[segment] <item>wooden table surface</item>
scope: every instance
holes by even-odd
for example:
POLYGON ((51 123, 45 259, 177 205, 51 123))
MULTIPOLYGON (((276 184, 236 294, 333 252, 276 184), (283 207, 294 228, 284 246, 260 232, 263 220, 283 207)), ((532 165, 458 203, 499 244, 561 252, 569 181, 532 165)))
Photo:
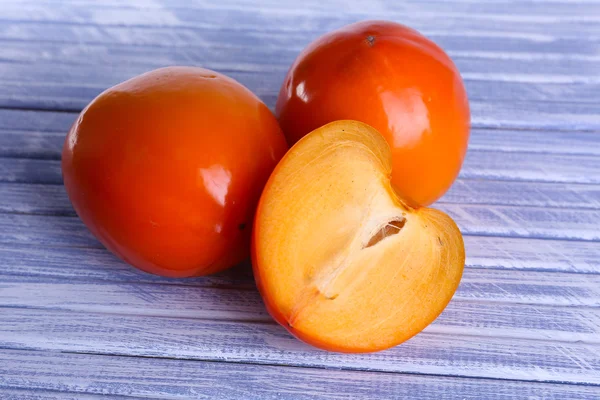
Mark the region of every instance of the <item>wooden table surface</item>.
POLYGON ((135 0, 131 1, 39 0, 3 0, 0 4, 0 399, 92 399, 108 394, 110 398, 369 399, 381 398, 464 399, 600 399, 600 2, 593 0, 468 0, 407 2, 306 0, 292 4, 279 0, 135 0), (251 88, 272 108, 286 69, 301 49, 320 34, 360 19, 387 18, 413 26, 437 42, 452 56, 463 74, 471 101, 473 126, 469 152, 459 179, 437 206, 454 217, 465 236, 468 261, 460 288, 446 311, 425 331, 401 346, 377 354, 345 355, 318 351, 292 338, 269 318, 255 289, 248 264, 215 276, 185 280, 165 279, 138 272, 104 250, 74 214, 61 183, 60 152, 64 136, 80 110, 103 89, 145 71, 166 65, 198 65, 224 72, 251 88))

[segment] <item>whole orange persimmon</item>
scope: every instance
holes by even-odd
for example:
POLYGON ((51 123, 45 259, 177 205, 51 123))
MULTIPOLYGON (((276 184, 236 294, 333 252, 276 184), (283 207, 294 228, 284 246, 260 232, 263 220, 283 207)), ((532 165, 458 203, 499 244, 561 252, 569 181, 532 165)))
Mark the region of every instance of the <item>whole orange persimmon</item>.
POLYGON ((381 21, 366 21, 349 25, 320 37, 303 50, 291 67, 281 88, 276 107, 277 118, 290 146, 311 131, 327 123, 337 120, 350 119, 365 122, 383 134, 391 148, 393 159, 393 172, 392 183, 408 203, 414 206, 431 204, 445 193, 457 177, 466 153, 469 134, 470 114, 466 91, 458 70, 446 53, 433 42, 414 30, 396 23, 381 21))
POLYGON ((62 167, 65 187, 77 213, 92 232, 107 248, 127 262, 144 271, 170 277, 183 277, 209 274, 229 267, 249 256, 250 228, 260 193, 272 170, 287 149, 285 139, 273 114, 254 94, 233 79, 207 69, 187 67, 170 67, 149 72, 112 87, 101 94, 84 109, 66 137, 62 157, 62 167))

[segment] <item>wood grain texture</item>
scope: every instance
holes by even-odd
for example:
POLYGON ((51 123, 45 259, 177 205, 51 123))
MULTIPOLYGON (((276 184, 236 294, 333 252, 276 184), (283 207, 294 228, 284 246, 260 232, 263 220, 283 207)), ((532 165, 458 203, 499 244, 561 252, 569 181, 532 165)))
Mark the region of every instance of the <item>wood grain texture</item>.
POLYGON ((385 372, 420 373, 487 378, 497 378, 551 382, 567 382, 600 385, 600 346, 590 344, 453 334, 423 333, 400 346, 380 353, 351 355, 317 351, 289 335, 283 328, 273 324, 103 314, 12 308, 4 308, 0 314, 0 348, 48 351, 63 351, 153 357, 160 357, 312 367, 316 366, 356 370, 369 370, 385 372))
MULTIPOLYGON (((231 51, 226 49, 196 52, 186 49, 179 50, 180 56, 167 57, 164 53, 171 50, 156 49, 156 55, 148 51, 137 52, 124 49, 118 52, 111 48, 100 50, 96 55, 86 46, 71 46, 76 49, 60 49, 53 60, 46 45, 42 44, 30 53, 30 59, 6 59, 0 65, 3 80, 0 84, 3 93, 0 104, 4 107, 12 107, 66 110, 80 110, 103 90, 125 80, 153 69, 173 65, 186 65, 201 66, 227 74, 252 90, 269 106, 273 106, 288 65, 292 63, 293 58, 284 66, 274 68, 273 64, 256 65, 242 60, 228 61, 231 51), (86 59, 91 62, 85 65, 69 63, 62 53, 73 53, 80 48, 86 49, 75 60, 86 59), (96 64, 104 64, 111 72, 98 75, 96 64), (48 53, 46 62, 39 60, 39 52, 48 53), (227 54, 220 62, 211 53, 227 54), (73 70, 74 66, 79 73, 64 72, 73 70), (15 69, 15 63, 21 66, 15 69)), ((464 72, 463 77, 470 101, 476 104, 487 101, 502 104, 517 99, 534 111, 538 102, 559 103, 563 113, 578 114, 577 104, 595 105, 595 94, 600 87, 600 82, 593 76, 567 76, 552 74, 531 74, 499 72, 495 73, 489 72, 491 66, 482 65, 488 72, 464 72)), ((513 69, 527 69, 527 65, 515 65, 513 69)), ((274 51, 272 56, 280 60, 279 51, 274 51)), ((18 43, 19 54, 25 50, 18 43)), ((469 66, 478 65, 466 59, 469 66)), ((246 50, 241 48, 240 53, 247 54, 246 50)), ((268 57, 259 53, 256 57, 268 57)), ((475 121, 480 117, 474 114, 475 121)))
POLYGON ((595 23, 600 19, 584 7, 569 7, 567 12, 559 12, 548 6, 539 14, 527 12, 527 8, 521 8, 521 15, 508 12, 516 6, 513 1, 506 5, 492 5, 488 11, 457 10, 461 3, 445 5, 441 2, 405 3, 403 11, 395 10, 388 3, 380 3, 374 8, 336 2, 327 6, 322 3, 282 5, 274 2, 268 5, 260 1, 256 4, 239 2, 217 3, 205 1, 197 2, 194 7, 183 7, 163 2, 154 2, 154 7, 140 7, 140 3, 132 7, 95 5, 90 3, 74 2, 70 4, 52 3, 52 7, 31 2, 8 3, 3 11, 3 19, 10 21, 44 21, 107 25, 133 25, 171 27, 191 27, 206 24, 217 29, 223 26, 225 21, 236 21, 237 27, 267 30, 272 26, 289 31, 328 31, 355 20, 380 18, 404 21, 419 29, 423 29, 435 19, 437 29, 453 29, 461 31, 472 29, 490 29, 499 22, 497 29, 503 31, 558 32, 579 32, 583 34, 598 33, 599 28, 595 23), (450 7, 440 12, 438 8, 450 7))
MULTIPOLYGON (((544 153, 511 153, 502 151, 474 150, 468 152, 459 176, 460 178, 473 179, 544 182, 560 183, 600 184, 600 156, 544 153)), ((41 183, 61 183, 60 161, 54 159, 60 156, 61 140, 53 140, 53 144, 60 147, 53 152, 46 150, 32 150, 29 156, 40 156, 51 160, 37 159, 19 159, 0 157, 0 182, 41 183)), ((15 145, 4 145, 6 153, 10 153, 19 156, 19 150, 9 150, 15 145)), ((32 140, 27 143, 31 146, 38 146, 41 141, 32 140)), ((22 147, 20 152, 26 151, 22 147)))
POLYGON ((298 2, 219 0, 144 0, 91 2, 86 0, 5 0, 0 8, 0 321, 0 399, 193 398, 301 399, 384 398, 600 399, 600 68, 600 1, 594 0, 471 0, 357 3, 344 0, 298 2), (473 129, 467 158, 460 179, 436 206, 449 213, 464 232, 467 257, 463 280, 450 306, 426 331, 397 348, 371 355, 344 355, 317 351, 292 338, 268 316, 256 291, 249 262, 213 276, 181 280, 163 278, 139 272, 105 251, 75 215, 62 186, 59 156, 65 135, 80 110, 103 89, 147 70, 172 64, 199 65, 227 73, 254 91, 271 109, 289 64, 303 47, 324 32, 367 18, 391 19, 415 27, 442 46, 455 61, 464 78, 471 102, 473 129))
MULTIPOLYGON (((530 182, 483 180, 458 179, 439 202, 446 203, 501 205, 570 208, 574 209, 581 208, 597 209, 600 205, 600 185, 595 185, 560 183, 530 182)), ((3 187, 0 183, 0 193, 3 187)), ((17 185, 21 187, 26 185, 17 185)))
MULTIPOLYGON (((50 391, 26 388, 22 389, 10 388, 0 388, 0 397, 4 400, 81 400, 99 400, 103 396, 86 393, 71 393, 54 391, 50 391)), ((117 396, 111 396, 111 398, 119 400, 127 399, 129 397, 117 396)))
POLYGON ((467 264, 472 266, 492 268, 523 270, 551 271, 560 271, 580 273, 600 273, 600 260, 598 256, 600 249, 600 243, 596 242, 563 241, 555 240, 538 240, 515 238, 465 236, 464 238, 467 255, 467 264))
POLYGON ((62 174, 60 161, 53 161, 38 159, 26 159, 0 158, 0 182, 40 183, 53 184, 62 184, 62 174))
MULTIPOLYGON (((426 0, 418 4, 404 3, 384 4, 374 8, 371 12, 380 10, 384 8, 389 11, 400 11, 406 13, 425 11, 448 12, 478 12, 493 13, 498 16, 505 14, 512 16, 526 15, 530 16, 553 15, 576 16, 587 15, 586 12, 592 12, 600 7, 597 0, 550 0, 542 4, 535 0, 527 0, 520 2, 508 0, 489 0, 482 4, 472 0, 454 0, 448 3, 441 0, 426 0), (510 12, 506 10, 506 6, 511 6, 510 12)), ((342 0, 335 0, 324 4, 314 0, 303 2, 304 9, 298 4, 293 3, 283 6, 275 0, 264 0, 259 3, 241 3, 235 0, 228 0, 217 3, 208 2, 204 0, 193 0, 189 1, 181 0, 133 0, 124 5, 116 0, 107 0, 93 5, 107 8, 162 9, 168 6, 174 9, 229 9, 233 8, 247 10, 255 9, 275 12, 279 14, 292 12, 297 14, 310 12, 317 15, 322 12, 337 11, 341 5, 348 5, 342 0)), ((73 5, 90 5, 86 0, 41 0, 42 4, 50 5, 58 3, 73 5)), ((36 4, 31 0, 9 0, 14 4, 36 4)), ((355 12, 361 8, 350 4, 348 12, 355 12)))
MULTIPOLYGON (((439 207, 439 204, 462 204, 537 207, 569 208, 576 209, 589 209, 596 210, 600 209, 600 185, 561 184, 530 182, 495 181, 459 179, 435 207, 439 207)), ((0 198, 5 199, 0 205, 0 212, 13 213, 75 216, 75 212, 72 207, 63 186, 56 184, 24 184, 4 183, 0 182, 0 198)))
MULTIPOLYGON (((600 274, 600 260, 597 256, 600 247, 598 243, 562 241, 466 237, 467 258, 462 289, 473 299, 492 299, 535 304, 578 305, 593 306, 597 304, 597 291, 588 284, 596 280, 587 274, 600 274)), ((42 280, 47 278, 62 279, 67 282, 105 281, 121 283, 151 283, 233 288, 244 290, 255 290, 250 265, 244 262, 235 268, 207 277, 178 280, 159 277, 141 272, 120 261, 106 250, 98 248, 84 248, 46 247, 10 244, 0 246, 0 275, 30 277, 42 280)))
MULTIPOLYGON (((595 76, 581 81, 582 77, 536 76, 509 75, 505 73, 489 74, 475 73, 471 75, 465 73, 467 89, 471 100, 472 122, 475 127, 568 129, 579 130, 600 130, 600 107, 594 100, 594 94, 600 86, 600 82, 594 82, 595 76)), ((275 71, 261 67, 244 65, 232 63, 206 64, 194 58, 215 59, 210 55, 193 55, 189 49, 181 49, 185 61, 165 60, 160 65, 126 67, 117 59, 110 75, 91 66, 72 66, 53 63, 44 65, 22 65, 17 69, 13 63, 0 64, 0 73, 8 82, 3 84, 0 106, 11 108, 33 108, 51 110, 75 111, 80 110, 99 93, 104 89, 136 75, 157 67, 171 64, 202 65, 225 72, 250 88, 270 107, 274 106, 280 83, 285 75, 285 67, 275 71)), ((91 59, 93 65, 106 64, 115 51, 102 52, 100 60, 89 54, 86 47, 86 54, 78 54, 78 59, 91 59)), ((132 57, 131 52, 125 49, 122 57, 132 57)), ((227 57, 235 57, 232 51, 226 50, 227 57)), ((280 51, 274 51, 274 57, 281 58, 280 51)), ((256 55, 257 58, 266 58, 266 55, 256 55)), ((239 53, 248 53, 244 48, 239 53)))
POLYGON ((562 400, 566 397, 573 400, 591 400, 600 395, 600 387, 531 383, 523 384, 518 382, 414 375, 283 367, 264 365, 245 365, 169 359, 154 359, 76 354, 47 353, 18 350, 2 350, 0 354, 0 386, 21 387, 39 390, 64 390, 79 395, 90 393, 113 396, 120 395, 143 398, 196 399, 226 399, 243 397, 249 400, 292 399, 307 400, 316 397, 325 399, 400 398, 435 398, 443 400, 472 397, 481 399, 488 398, 507 400, 522 398, 537 398, 562 400), (226 381, 222 377, 236 377, 226 381))
POLYGON ((44 111, 0 109, 0 131, 25 131, 48 132, 56 132, 65 135, 69 128, 76 121, 77 114, 73 113, 44 111))
MULTIPOLYGON (((476 126, 472 127, 474 141, 479 132, 486 135, 491 131, 496 131, 497 138, 502 138, 505 132, 513 132, 510 140, 502 139, 503 144, 496 143, 500 150, 517 148, 521 151, 525 151, 533 144, 545 147, 547 135, 549 142, 554 142, 554 152, 563 153, 569 150, 560 151, 560 135, 574 135, 574 145, 581 150, 582 142, 587 141, 589 147, 596 147, 597 135, 587 136, 578 136, 587 134, 577 129, 555 130, 544 126, 541 121, 539 127, 533 127, 533 131, 514 130, 498 128, 487 129, 476 126)), ((64 112, 37 110, 0 109, 0 132, 9 131, 38 132, 51 132, 65 134, 77 118, 78 112, 64 112)), ((567 150, 570 146, 569 141, 562 141, 562 145, 567 150)), ((597 154, 597 150, 592 149, 583 154, 597 154)), ((527 152, 538 152, 534 148, 527 152)), ((572 121, 575 127, 577 121, 572 121)), ((592 134, 599 133, 593 130, 592 134)), ((580 107, 585 110, 584 106, 580 107)))
MULTIPOLYGON (((327 30, 320 29, 311 31, 305 30, 294 32, 283 26, 269 25, 266 29, 246 28, 238 26, 215 26, 207 21, 191 27, 173 27, 169 28, 150 26, 101 26, 90 24, 84 25, 67 21, 59 23, 48 22, 13 22, 0 20, 0 38, 10 50, 20 43, 25 47, 22 52, 8 50, 5 59, 12 57, 27 57, 26 49, 50 43, 80 45, 82 51, 90 45, 126 46, 133 50, 139 47, 153 48, 159 62, 173 53, 167 50, 181 48, 204 49, 224 47, 228 49, 245 48, 251 51, 281 49, 286 57, 296 57, 290 51, 299 50, 327 30), (166 50, 158 54, 157 49, 166 50)), ((446 49, 464 72, 540 73, 593 76, 593 67, 598 60, 593 54, 543 53, 532 54, 520 50, 508 51, 504 48, 500 51, 490 50, 483 46, 475 46, 467 50, 446 49), (547 64, 536 62, 538 57, 545 57, 547 64), (532 69, 518 69, 527 65, 532 69)), ((428 24, 420 29, 421 33, 436 41, 455 41, 460 37, 472 42, 480 38, 490 41, 520 43, 559 43, 566 40, 573 42, 594 43, 600 38, 600 33, 588 35, 575 31, 533 33, 513 30, 504 30, 491 26, 481 29, 446 29, 428 24)), ((83 64, 87 60, 79 60, 73 57, 67 59, 63 58, 59 61, 83 64)), ((128 64, 139 62, 137 57, 123 60, 128 64)), ((264 63, 264 60, 254 59, 251 63, 264 63)), ((43 55, 45 60, 52 56, 50 52, 43 55)), ((282 65, 282 59, 275 60, 275 65, 282 65)), ((148 56, 145 62, 153 62, 148 56)), ((409 21, 410 26, 418 27, 409 21)), ((209 62, 218 61, 207 58, 209 62)), ((119 57, 118 53, 110 56, 119 57)))
MULTIPOLYGON (((449 214, 455 221, 465 236, 496 236, 514 238, 531 238, 565 240, 600 241, 600 233, 597 228, 600 222, 600 210, 574 210, 549 208, 501 206, 446 204, 440 204, 436 207, 449 214)), ((0 243, 34 243, 42 245, 81 246, 98 247, 98 243, 77 217, 65 216, 25 215, 0 213, 0 243)))
POLYGON ((571 210, 564 208, 559 209, 538 207, 531 207, 527 208, 508 206, 469 205, 449 204, 440 204, 436 206, 451 216, 464 234, 473 235, 540 238, 547 239, 563 239, 600 241, 600 210, 571 210))
MULTIPOLYGON (((560 131, 485 129, 471 129, 469 143, 469 151, 483 151, 569 155, 600 156, 600 146, 597 145, 598 135, 594 132, 560 131)), ((59 159, 64 139, 71 125, 77 119, 77 114, 64 113, 71 116, 70 120, 66 118, 58 119, 57 124, 50 127, 27 130, 30 125, 24 121, 24 129, 0 129, 0 156, 32 158, 40 158, 59 159)), ((5 114, 7 119, 12 118, 21 119, 27 112, 11 110, 0 110, 0 114, 5 114)), ((38 112, 43 121, 46 112, 38 112)), ((5 125, 16 125, 5 121, 5 125)))
MULTIPOLYGON (((600 345, 600 279, 595 277, 586 283, 577 282, 577 286, 562 286, 538 273, 528 281, 519 282, 515 279, 490 278, 486 271, 469 270, 452 302, 427 331, 441 334, 577 342, 600 345), (560 320, 560 324, 547 324, 552 319, 560 320), (586 308, 571 307, 587 302, 586 308), (556 306, 557 302, 570 307, 556 306)), ((140 316, 197 319, 216 321, 236 321, 274 323, 265 310, 257 291, 205 287, 201 288, 183 285, 132 284, 126 285, 114 282, 84 281, 66 282, 61 279, 46 279, 3 276, 0 285, 0 303, 3 307, 140 316)))
MULTIPOLYGON (((7 24, 0 21, 0 40, 5 50, 1 58, 4 63, 34 63, 49 68, 56 62, 62 69, 66 65, 76 65, 89 75, 90 66, 97 62, 113 65, 120 63, 126 68, 122 71, 110 71, 106 78, 115 77, 126 78, 126 74, 139 73, 140 67, 155 68, 169 64, 192 63, 201 63, 210 68, 252 72, 285 72, 290 64, 302 49, 318 36, 311 37, 305 32, 294 36, 288 33, 221 30, 185 30, 174 35, 167 34, 163 40, 156 42, 156 36, 165 35, 164 29, 135 27, 107 27, 98 32, 87 27, 50 24, 50 28, 35 36, 36 25, 7 24), (25 28, 31 28, 23 34, 32 38, 12 38, 16 32, 20 32, 25 28)), ((533 43, 556 43, 562 39, 557 38, 548 40, 509 38, 499 38, 495 35, 487 36, 484 31, 482 35, 452 36, 429 36, 443 47, 453 58, 466 81, 502 81, 528 83, 594 84, 600 81, 593 71, 599 60, 589 56, 573 55, 560 58, 542 52, 527 59, 523 53, 504 48, 495 58, 491 43, 514 42, 519 51, 533 43), (465 47, 486 49, 484 53, 464 51, 465 47), (536 58, 545 57, 548 65, 541 64, 536 58)), ((593 43, 588 36, 584 39, 573 39, 564 44, 572 48, 578 41, 586 45, 593 43)), ((280 81, 271 79, 265 83, 269 86, 278 85, 280 81)), ((90 84, 104 82, 100 76, 90 84)), ((15 71, 5 79, 17 76, 15 71)), ((24 77, 26 81, 31 81, 33 77, 24 77)))
MULTIPOLYGON (((474 128, 514 129, 573 130, 590 131, 600 130, 599 106, 595 103, 576 103, 560 101, 554 102, 519 102, 513 103, 508 100, 488 101, 474 100, 470 102, 472 115, 471 121, 474 128)), ((45 96, 42 89, 39 95, 23 95, 7 93, 0 96, 0 107, 12 109, 27 109, 73 111, 80 111, 95 96, 90 96, 84 99, 61 96, 61 94, 55 92, 53 96, 45 96)), ((275 94, 265 94, 256 89, 257 94, 266 105, 274 109, 276 98, 275 94)), ((101 91, 97 90, 96 94, 101 91)))

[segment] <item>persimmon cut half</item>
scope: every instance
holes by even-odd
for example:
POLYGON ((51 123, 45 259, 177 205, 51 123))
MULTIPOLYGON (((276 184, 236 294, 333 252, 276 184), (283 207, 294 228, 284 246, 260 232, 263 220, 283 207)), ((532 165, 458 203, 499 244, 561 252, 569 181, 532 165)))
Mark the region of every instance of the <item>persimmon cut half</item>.
POLYGON ((319 348, 341 352, 369 352, 382 350, 399 344, 421 331, 443 311, 459 285, 464 265, 465 255, 462 236, 454 221, 444 213, 430 208, 410 208, 391 184, 392 160, 390 148, 380 133, 364 123, 346 120, 333 122, 315 130, 300 140, 284 157, 273 172, 262 194, 255 219, 253 238, 253 266, 258 287, 270 314, 296 337, 319 348))

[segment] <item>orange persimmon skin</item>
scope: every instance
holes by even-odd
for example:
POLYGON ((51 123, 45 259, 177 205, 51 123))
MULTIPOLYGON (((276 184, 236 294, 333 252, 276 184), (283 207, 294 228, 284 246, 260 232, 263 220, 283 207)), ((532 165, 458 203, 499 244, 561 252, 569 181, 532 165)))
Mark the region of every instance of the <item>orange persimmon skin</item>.
POLYGON ((252 219, 261 191, 271 172, 288 147, 275 118, 266 106, 251 92, 233 79, 207 69, 187 67, 170 67, 149 72, 112 87, 98 96, 82 112, 66 137, 62 157, 62 167, 65 187, 76 212, 90 230, 108 249, 128 263, 146 272, 171 277, 185 277, 209 274, 229 267, 248 257, 252 219))
POLYGON ((349 25, 320 37, 303 50, 291 67, 282 85, 276 105, 276 114, 290 146, 311 131, 334 120, 352 119, 367 123, 379 131, 391 147, 393 158, 393 184, 408 203, 414 206, 426 206, 437 200, 446 192, 457 177, 466 153, 469 136, 470 114, 467 96, 461 77, 454 63, 440 47, 414 30, 396 23, 383 21, 366 21, 349 25))

